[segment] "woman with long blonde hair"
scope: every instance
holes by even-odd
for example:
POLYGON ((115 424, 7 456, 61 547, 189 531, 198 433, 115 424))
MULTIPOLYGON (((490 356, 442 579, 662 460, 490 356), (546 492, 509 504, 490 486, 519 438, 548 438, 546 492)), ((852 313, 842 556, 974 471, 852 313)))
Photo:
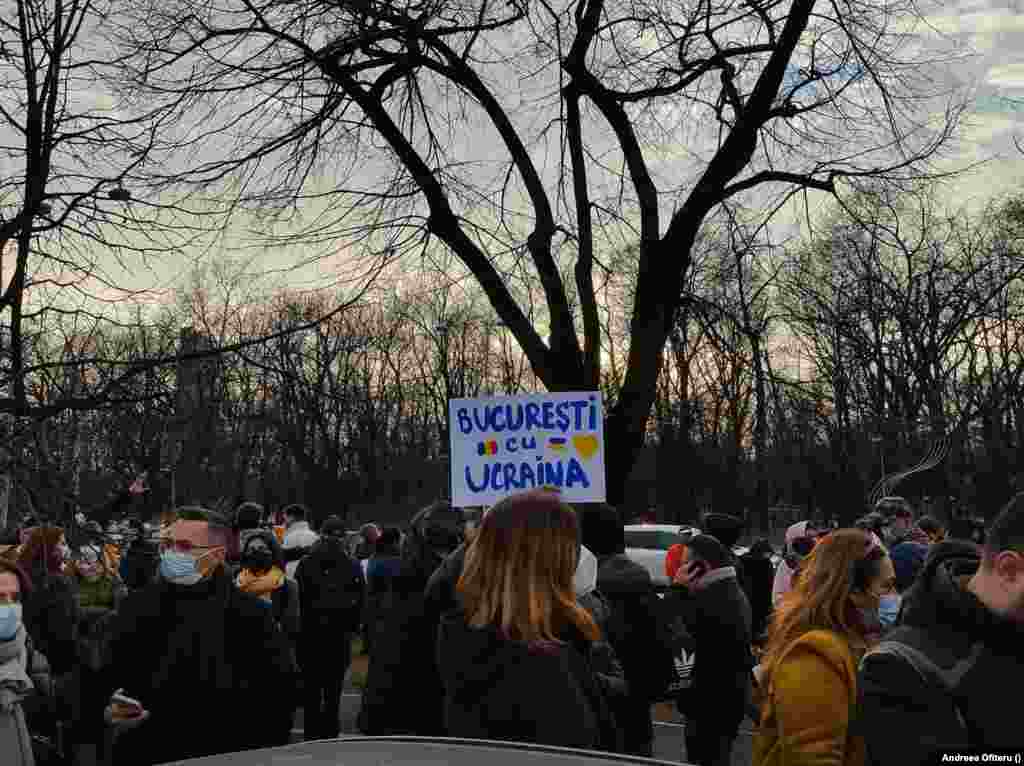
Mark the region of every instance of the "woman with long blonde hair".
POLYGON ((602 634, 590 614, 576 602, 573 580, 579 556, 580 534, 576 513, 551 491, 536 490, 507 497, 488 511, 469 549, 456 588, 460 609, 443 618, 439 632, 438 661, 445 692, 445 724, 449 736, 528 742, 579 748, 611 749, 616 734, 601 682, 591 665, 591 651, 602 634))
POLYGON ((863 740, 852 731, 851 723, 857 702, 857 668, 861 657, 880 635, 878 612, 881 599, 895 590, 895 571, 887 554, 868 533, 853 528, 833 532, 821 540, 803 563, 801 575, 793 589, 783 598, 774 615, 760 669, 760 687, 765 690, 759 729, 754 741, 753 762, 757 766, 796 766, 800 764, 863 764, 865 759, 863 740))

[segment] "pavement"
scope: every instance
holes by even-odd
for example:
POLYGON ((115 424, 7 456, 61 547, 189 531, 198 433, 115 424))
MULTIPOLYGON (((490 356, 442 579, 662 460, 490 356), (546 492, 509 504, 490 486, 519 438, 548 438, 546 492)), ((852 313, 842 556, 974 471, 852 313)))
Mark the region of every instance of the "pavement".
MULTIPOLYGON (((654 757, 661 760, 686 763, 684 728, 684 720, 670 703, 653 707, 655 740, 654 745, 654 757)), ((352 683, 353 670, 357 675, 365 674, 366 660, 364 656, 355 658, 341 699, 341 733, 347 735, 359 735, 355 721, 361 705, 361 692, 352 683)), ((732 766, 750 766, 752 759, 752 723, 748 720, 742 726, 733 751, 732 766)), ((293 742, 303 741, 303 713, 301 707, 297 712, 293 730, 293 742)))

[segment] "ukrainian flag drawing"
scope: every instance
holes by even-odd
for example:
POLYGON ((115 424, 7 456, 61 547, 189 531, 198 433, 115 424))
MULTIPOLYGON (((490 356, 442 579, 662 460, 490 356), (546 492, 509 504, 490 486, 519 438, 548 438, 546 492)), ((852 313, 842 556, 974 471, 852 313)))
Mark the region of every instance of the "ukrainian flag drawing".
POLYGON ((567 449, 567 439, 563 437, 552 437, 547 440, 547 447, 554 452, 561 453, 567 449))
POLYGON ((477 451, 479 456, 497 455, 498 449, 497 440, 488 440, 478 443, 477 451))

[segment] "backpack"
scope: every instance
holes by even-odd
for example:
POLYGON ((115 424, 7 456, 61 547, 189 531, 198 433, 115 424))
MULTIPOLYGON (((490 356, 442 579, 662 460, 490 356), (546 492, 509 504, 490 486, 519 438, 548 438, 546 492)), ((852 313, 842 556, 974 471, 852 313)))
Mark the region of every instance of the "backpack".
POLYGON ((358 622, 358 613, 363 600, 365 584, 361 572, 348 556, 340 551, 335 559, 315 556, 302 560, 301 569, 302 580, 300 584, 309 612, 306 616, 320 622, 348 621, 354 625, 358 622))
POLYGON ((899 657, 913 668, 925 683, 941 690, 951 701, 962 731, 971 745, 982 745, 983 743, 975 741, 960 704, 955 695, 955 690, 964 676, 976 663, 982 648, 980 644, 973 647, 969 656, 959 661, 950 669, 941 668, 921 650, 899 641, 886 640, 880 643, 864 654, 859 666, 861 670, 869 657, 877 655, 889 655, 899 657))

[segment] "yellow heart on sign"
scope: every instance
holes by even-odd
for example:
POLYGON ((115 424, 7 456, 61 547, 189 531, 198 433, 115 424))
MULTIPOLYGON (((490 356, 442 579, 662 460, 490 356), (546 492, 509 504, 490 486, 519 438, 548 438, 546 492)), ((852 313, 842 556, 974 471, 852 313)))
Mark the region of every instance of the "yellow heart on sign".
POLYGON ((600 446, 597 437, 592 435, 583 435, 581 436, 574 436, 572 440, 574 447, 583 459, 588 460, 592 458, 597 452, 600 446))

